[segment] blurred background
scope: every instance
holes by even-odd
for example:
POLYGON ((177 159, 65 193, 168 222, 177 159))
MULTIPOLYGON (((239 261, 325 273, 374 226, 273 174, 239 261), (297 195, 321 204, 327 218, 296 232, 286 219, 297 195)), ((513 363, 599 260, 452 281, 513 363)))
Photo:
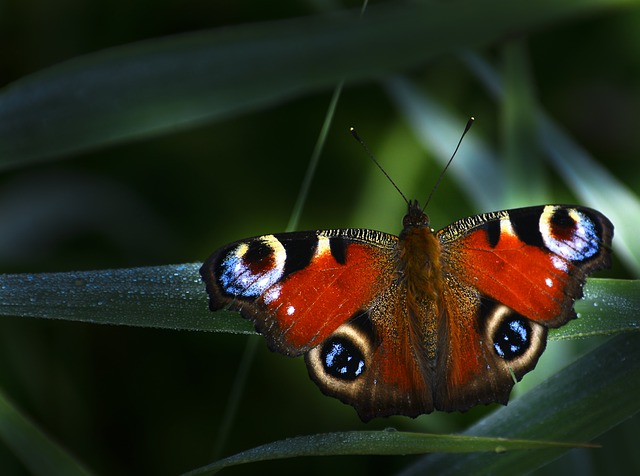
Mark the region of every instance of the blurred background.
MULTIPOLYGON (((221 245, 244 237, 285 230, 332 94, 332 87, 310 89, 259 108, 195 125, 3 168, 0 178, 0 271, 10 273, 70 271, 200 262, 221 245)), ((19 409, 89 469, 99 474, 176 474, 212 462, 216 438, 237 369, 250 336, 105 326, 4 316, 0 320, 0 387, 19 409)), ((472 52, 502 73, 508 66, 509 49, 515 44, 528 72, 525 93, 618 180, 632 190, 640 188, 640 36, 640 9, 626 8, 573 17, 504 39, 472 52)), ((4 0, 0 5, 0 88, 63 61, 132 42, 181 33, 313 15, 320 11, 359 7, 358 2, 294 2, 67 0, 62 2, 4 0)), ((403 192, 424 202, 443 167, 432 150, 423 148, 411 118, 383 77, 346 84, 297 229, 360 227, 398 233, 405 203, 347 132, 353 125, 403 192)), ((308 378, 302 359, 289 359, 270 353, 261 339, 237 414, 222 452, 226 455, 286 437, 330 431, 386 428, 436 432, 457 432, 494 408, 477 408, 465 414, 434 414, 416 419, 390 418, 362 425, 352 408, 324 396, 308 378)), ((441 138, 448 153, 452 152, 469 116, 477 117, 468 137, 470 156, 476 139, 500 158, 508 147, 508 114, 487 90, 468 60, 468 51, 440 55, 410 69, 394 72, 444 108, 455 133, 441 138)), ((637 472, 638 456, 632 453, 638 422, 636 417, 600 438, 606 450, 574 452, 545 469, 543 475, 562 471, 565 466, 588 468, 596 474, 612 468, 637 472)), ((580 202, 561 174, 533 152, 524 171, 495 162, 505 174, 477 186, 497 190, 513 174, 542 176, 541 186, 522 194, 507 188, 501 208, 541 202, 580 202)), ((231 469, 234 474, 275 471, 317 474, 353 471, 386 474, 405 467, 414 457, 381 457, 302 458, 231 469)), ((428 209, 436 230, 459 218, 488 210, 452 172, 445 176, 428 209)), ((8 448, 0 444, 0 464, 3 474, 29 474, 8 448)), ((618 259, 613 270, 600 276, 634 277, 631 269, 618 259)), ((461 154, 455 166, 467 167, 461 154)))

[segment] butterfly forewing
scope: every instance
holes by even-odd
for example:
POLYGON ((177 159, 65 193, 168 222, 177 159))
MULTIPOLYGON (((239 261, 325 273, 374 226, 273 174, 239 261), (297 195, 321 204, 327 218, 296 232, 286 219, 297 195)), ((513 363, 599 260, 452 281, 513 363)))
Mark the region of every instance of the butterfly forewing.
POLYGON ((488 213, 457 222, 437 233, 443 245, 443 258, 452 273, 482 293, 506 305, 519 313, 548 327, 557 327, 574 317, 573 302, 582 296, 582 287, 588 274, 610 266, 610 249, 613 231, 613 226, 605 216, 594 210, 583 207, 549 205, 488 213))
POLYGON ((289 355, 300 355, 317 346, 339 327, 360 311, 367 308, 386 284, 381 282, 383 276, 390 276, 389 249, 393 249, 397 237, 367 230, 350 229, 326 231, 287 233, 261 236, 231 244, 214 253, 203 265, 201 273, 207 285, 212 310, 227 308, 240 311, 244 317, 252 319, 258 331, 266 336, 271 349, 289 355))

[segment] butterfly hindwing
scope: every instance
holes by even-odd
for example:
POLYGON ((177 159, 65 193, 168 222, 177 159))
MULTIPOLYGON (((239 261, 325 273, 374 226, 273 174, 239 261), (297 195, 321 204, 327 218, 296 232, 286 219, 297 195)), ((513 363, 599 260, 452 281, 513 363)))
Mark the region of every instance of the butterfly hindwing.
POLYGON ((459 283, 444 291, 447 312, 439 339, 439 355, 438 370, 434 383, 434 404, 437 409, 448 411, 465 411, 478 404, 500 403, 506 404, 515 381, 534 368, 546 345, 547 328, 519 314, 512 309, 459 283))
MULTIPOLYGON (((326 395, 333 396, 354 407, 363 421, 367 421, 376 416, 388 416, 398 414, 414 416, 433 411, 431 391, 427 384, 425 373, 414 353, 418 349, 410 339, 410 334, 406 328, 406 321, 396 320, 394 316, 402 315, 400 309, 389 309, 386 305, 380 306, 374 305, 371 309, 356 316, 338 329, 319 346, 311 350, 305 357, 310 375, 326 395), (393 332, 384 325, 395 325, 393 332)), ((389 301, 397 304, 402 301, 389 301)))

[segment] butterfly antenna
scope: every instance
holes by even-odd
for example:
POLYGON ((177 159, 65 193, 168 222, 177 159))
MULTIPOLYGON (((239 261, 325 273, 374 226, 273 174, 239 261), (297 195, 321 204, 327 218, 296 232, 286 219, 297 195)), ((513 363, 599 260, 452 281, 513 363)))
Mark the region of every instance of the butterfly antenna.
POLYGON ((425 210, 432 197, 434 193, 438 187, 449 166, 452 162, 461 144, 464 137, 471 127, 475 119, 474 117, 471 117, 467 123, 464 130, 454 151, 451 157, 442 171, 436 183, 432 189, 430 194, 423 207, 423 211, 425 210))
POLYGON ((400 189, 393 180, 376 159, 369 149, 366 144, 361 138, 358 134, 355 128, 351 127, 350 130, 351 135, 356 139, 365 150, 369 157, 381 171, 399 193, 407 204, 408 206, 409 201, 400 189))

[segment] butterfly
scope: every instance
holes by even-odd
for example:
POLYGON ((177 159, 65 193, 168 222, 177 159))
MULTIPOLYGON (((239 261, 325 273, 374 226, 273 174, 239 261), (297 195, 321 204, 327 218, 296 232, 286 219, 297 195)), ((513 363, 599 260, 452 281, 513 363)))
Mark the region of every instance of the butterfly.
POLYGON ((211 311, 228 308, 251 320, 271 350, 288 356, 304 356, 309 374, 323 392, 353 406, 364 422, 379 416, 402 415, 413 417, 436 410, 465 411, 478 404, 507 403, 513 384, 534 368, 545 347, 548 329, 559 327, 576 317, 573 302, 582 297, 582 289, 588 274, 610 266, 613 225, 602 213, 586 207, 567 205, 545 205, 486 213, 461 219, 435 233, 418 201, 409 201, 400 236, 373 230, 355 228, 271 234, 237 241, 220 248, 207 259, 200 271, 206 286, 211 311))

